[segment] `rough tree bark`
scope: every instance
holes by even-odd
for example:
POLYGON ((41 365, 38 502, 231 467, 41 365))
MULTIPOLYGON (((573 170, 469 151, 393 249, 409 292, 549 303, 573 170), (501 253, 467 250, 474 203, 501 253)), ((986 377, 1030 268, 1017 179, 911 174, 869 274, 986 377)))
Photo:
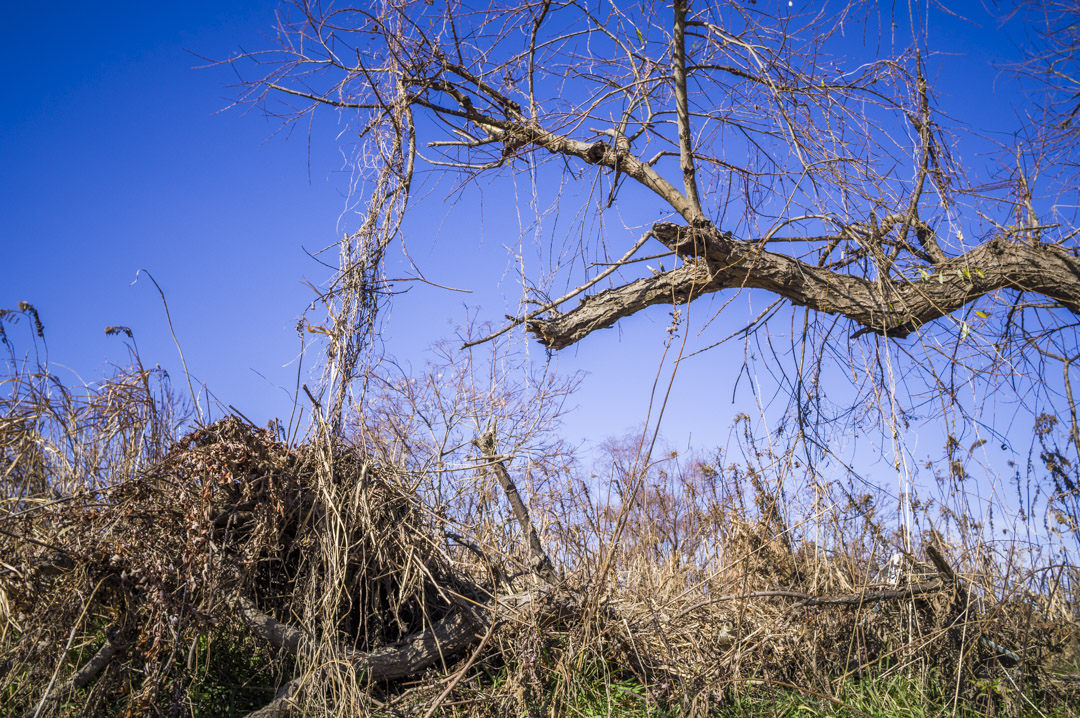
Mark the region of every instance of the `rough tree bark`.
POLYGON ((583 298, 575 309, 551 318, 529 320, 528 327, 544 345, 557 350, 571 345, 596 330, 612 326, 618 320, 654 304, 684 304, 704 294, 729 289, 764 289, 799 305, 830 314, 842 314, 869 331, 899 339, 991 292, 1009 290, 1041 294, 1080 314, 1080 258, 1055 245, 1018 243, 999 235, 961 255, 927 266, 919 277, 878 281, 829 270, 765 249, 766 241, 738 241, 720 232, 710 224, 697 228, 660 222, 653 227, 654 236, 686 261, 682 267, 583 298))
MULTIPOLYGON (((388 682, 418 675, 425 669, 458 656, 465 650, 477 644, 489 630, 508 620, 519 620, 523 614, 534 620, 545 622, 568 615, 574 609, 565 596, 559 596, 549 585, 506 596, 500 596, 483 605, 460 604, 456 609, 424 630, 395 644, 366 652, 341 647, 337 659, 352 664, 358 674, 373 682, 388 682)), ((307 637, 300 628, 279 621, 261 612, 249 601, 241 601, 239 608, 240 615, 250 630, 289 654, 296 655, 307 637)), ((292 715, 294 698, 301 684, 295 679, 282 686, 274 700, 254 713, 249 714, 249 718, 266 718, 292 715)))

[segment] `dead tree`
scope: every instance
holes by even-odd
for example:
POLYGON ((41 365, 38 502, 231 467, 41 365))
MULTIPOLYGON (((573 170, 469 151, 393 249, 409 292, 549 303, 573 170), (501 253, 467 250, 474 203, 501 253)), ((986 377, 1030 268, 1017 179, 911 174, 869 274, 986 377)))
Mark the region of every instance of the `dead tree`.
MULTIPOLYGON (((1056 383, 1030 412, 1058 415, 1073 428, 1064 451, 1071 456, 1080 448, 1080 419, 1073 396, 1074 368, 1080 364, 1080 241, 1069 208, 1077 206, 1074 144, 1062 130, 1073 126, 1070 8, 1050 3, 1043 8, 1053 53, 1027 65, 1059 99, 1056 113, 1027 113, 1016 142, 1000 146, 991 169, 977 171, 957 154, 976 139, 984 166, 986 142, 938 108, 933 79, 956 70, 926 27, 871 2, 802 8, 736 0, 690 3, 509 0, 480 9, 425 0, 384 0, 340 8, 297 2, 281 11, 277 48, 231 59, 244 79, 240 99, 290 123, 330 110, 355 128, 357 171, 394 203, 375 265, 391 239, 406 241, 413 168, 460 183, 499 176, 531 183, 532 198, 515 209, 524 220, 515 253, 525 299, 507 324, 466 347, 522 327, 553 352, 659 304, 669 308, 673 335, 694 311, 695 330, 723 312, 728 336, 770 342, 777 331, 790 337, 792 366, 783 368, 780 388, 803 437, 829 422, 820 398, 826 357, 870 396, 894 395, 897 374, 921 371, 940 414, 970 419, 976 409, 957 399, 958 389, 975 376, 995 390, 1022 374, 1039 380, 1017 384, 1021 395, 1052 372, 1056 383), (750 295, 756 318, 733 317, 730 303, 738 295, 750 295), (386 178, 396 176, 400 191, 387 195, 386 178), (791 309, 786 327, 776 323, 784 306, 791 309)), ((907 420, 893 397, 877 416, 894 438, 907 420)), ((857 396, 834 414, 877 401, 857 396)), ((342 280, 357 274, 343 265, 342 280)))
POLYGON ((843 53, 840 27, 858 27, 868 9, 855 5, 803 15, 736 2, 613 5, 525 0, 474 12, 449 4, 399 1, 325 12, 304 3, 283 17, 278 52, 250 56, 271 69, 249 84, 246 99, 264 101, 270 110, 294 118, 328 106, 351 114, 364 134, 393 121, 393 132, 418 138, 414 152, 429 165, 471 176, 535 168, 541 181, 577 183, 588 202, 591 173, 608 182, 607 203, 628 199, 623 215, 643 224, 642 233, 581 239, 577 254, 591 266, 567 291, 514 318, 550 349, 564 348, 653 304, 679 305, 716 292, 760 289, 798 306, 850 319, 852 329, 900 339, 991 294, 1015 308, 1025 293, 1074 314, 1080 312, 1080 269, 1074 233, 1038 213, 1023 166, 1004 184, 1024 197, 987 198, 985 189, 968 187, 937 114, 922 54, 914 50, 891 56, 843 53), (651 243, 677 259, 671 269, 633 278, 635 254, 651 243), (596 293, 601 279, 613 285, 596 293))

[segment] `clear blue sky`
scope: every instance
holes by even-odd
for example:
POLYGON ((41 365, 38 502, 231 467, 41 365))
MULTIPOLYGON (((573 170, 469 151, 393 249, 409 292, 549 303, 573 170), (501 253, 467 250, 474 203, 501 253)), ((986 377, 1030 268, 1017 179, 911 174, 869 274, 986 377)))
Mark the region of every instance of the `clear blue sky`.
MULTIPOLYGON (((310 138, 301 126, 289 136, 273 136, 279 125, 256 112, 222 111, 234 95, 230 68, 194 69, 204 63, 192 53, 216 59, 270 45, 275 2, 59 3, 44 6, 22 3, 6 8, 0 50, 7 73, 0 127, 0 243, 0 308, 28 300, 45 321, 50 360, 91 381, 127 356, 121 339, 103 335, 106 325, 131 326, 145 363, 166 366, 180 388, 181 371, 157 293, 145 279, 130 287, 139 269, 149 270, 164 288, 191 374, 258 423, 289 413, 298 344, 294 325, 313 295, 301 280, 324 281, 328 272, 304 254, 334 242, 342 230, 348 177, 334 142, 334 117, 327 115, 310 138)), ((453 322, 465 320, 467 304, 497 323, 520 296, 503 247, 517 240, 516 221, 500 236, 506 188, 492 187, 467 193, 455 208, 438 189, 420 201, 420 219, 409 227, 413 256, 431 279, 475 290, 469 297, 418 287, 398 301, 388 324, 387 347, 406 360, 421 362, 423 346, 453 334, 453 322)), ((570 436, 597 440, 643 422, 664 339, 668 313, 658 307, 561 354, 561 371, 589 371, 567 426, 570 436)), ((935 11, 930 37, 939 95, 944 107, 987 131, 1011 126, 1017 84, 1000 76, 990 63, 1012 57, 1014 45, 978 2, 949 4, 982 25, 977 28, 935 11)), ((756 413, 748 392, 732 403, 732 375, 744 358, 741 344, 688 361, 675 386, 664 431, 675 445, 724 443, 736 412, 756 413)), ((728 309, 733 316, 690 342, 690 351, 710 344, 754 315, 743 298, 728 309)), ((30 343, 14 332, 23 349, 30 343)))

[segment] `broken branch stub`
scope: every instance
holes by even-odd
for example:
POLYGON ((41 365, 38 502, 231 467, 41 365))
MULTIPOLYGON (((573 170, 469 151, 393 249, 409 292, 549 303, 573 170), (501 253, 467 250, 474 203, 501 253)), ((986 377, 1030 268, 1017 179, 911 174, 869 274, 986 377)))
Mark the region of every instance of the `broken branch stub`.
POLYGON ((480 450, 483 459, 492 469, 510 505, 526 539, 526 543, 533 559, 531 568, 536 575, 547 583, 553 585, 559 581, 551 561, 544 550, 528 510, 502 460, 496 453, 496 440, 494 432, 489 432, 472 443, 480 450))

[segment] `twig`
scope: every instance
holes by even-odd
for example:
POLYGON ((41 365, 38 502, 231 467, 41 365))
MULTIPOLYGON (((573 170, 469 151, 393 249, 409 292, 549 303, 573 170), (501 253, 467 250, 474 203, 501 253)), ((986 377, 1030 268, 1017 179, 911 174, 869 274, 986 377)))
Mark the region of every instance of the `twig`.
MULTIPOLYGON (((78 629, 91 605, 94 597, 106 578, 102 578, 95 587, 86 601, 79 617, 73 624, 65 647, 58 660, 57 665, 43 694, 35 709, 29 714, 30 718, 39 718, 45 711, 46 707, 62 699, 60 691, 54 694, 53 689, 57 676, 64 664, 78 629)), ((69 684, 77 678, 82 672, 61 685, 61 691, 67 688, 69 684)), ((88 682, 93 675, 87 678, 88 682)))
POLYGON ((312 404, 315 408, 322 412, 322 408, 320 403, 313 395, 305 382, 302 386, 303 390, 308 397, 312 404))
POLYGON ((192 398, 193 404, 199 424, 203 424, 203 415, 191 383, 191 379, 182 350, 181 346, 177 338, 171 318, 165 294, 150 272, 144 269, 140 269, 137 273, 136 279, 133 283, 137 282, 140 275, 145 272, 158 291, 163 303, 167 321, 174 343, 178 351, 184 373, 189 389, 192 398))
POLYGON ((474 543, 455 533, 447 531, 443 533, 447 538, 457 543, 475 555, 489 567, 496 580, 501 583, 512 589, 511 583, 512 579, 506 575, 505 571, 488 556, 481 548, 474 543))

